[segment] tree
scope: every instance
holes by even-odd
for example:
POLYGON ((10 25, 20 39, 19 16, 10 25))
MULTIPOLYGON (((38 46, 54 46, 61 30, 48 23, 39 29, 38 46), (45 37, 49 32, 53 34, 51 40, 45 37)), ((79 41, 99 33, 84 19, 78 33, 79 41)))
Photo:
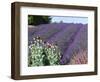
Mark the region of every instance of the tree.
POLYGON ((51 20, 50 16, 42 16, 32 15, 28 15, 28 25, 34 25, 47 24, 51 22, 51 20))
POLYGON ((60 22, 61 23, 63 23, 62 19, 60 22))

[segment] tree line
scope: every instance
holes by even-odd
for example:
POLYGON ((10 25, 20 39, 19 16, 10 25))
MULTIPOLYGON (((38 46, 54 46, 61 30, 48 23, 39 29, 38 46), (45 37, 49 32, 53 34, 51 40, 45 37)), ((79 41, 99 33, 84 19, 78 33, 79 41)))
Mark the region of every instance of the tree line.
POLYGON ((37 25, 44 24, 48 24, 52 21, 51 20, 50 16, 44 16, 32 15, 28 15, 28 25, 37 25))

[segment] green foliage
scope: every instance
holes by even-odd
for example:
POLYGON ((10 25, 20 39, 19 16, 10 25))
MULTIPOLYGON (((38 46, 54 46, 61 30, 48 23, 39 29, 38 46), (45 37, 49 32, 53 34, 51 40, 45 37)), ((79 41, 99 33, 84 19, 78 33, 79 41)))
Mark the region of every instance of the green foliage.
POLYGON ((60 51, 58 47, 56 46, 58 45, 53 45, 48 43, 44 43, 40 38, 34 38, 34 43, 29 46, 29 50, 28 61, 28 65, 29 67, 32 66, 30 67, 35 66, 42 66, 55 65, 59 65, 60 59, 60 51))
POLYGON ((28 15, 28 25, 34 25, 47 24, 51 22, 51 18, 48 16, 42 16, 32 15, 28 15))

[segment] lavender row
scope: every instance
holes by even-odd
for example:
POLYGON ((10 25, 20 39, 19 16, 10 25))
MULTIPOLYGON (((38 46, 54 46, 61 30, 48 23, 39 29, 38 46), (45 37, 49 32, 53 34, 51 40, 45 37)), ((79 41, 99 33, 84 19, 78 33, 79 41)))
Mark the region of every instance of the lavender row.
POLYGON ((64 29, 60 32, 59 32, 50 38, 48 40, 49 43, 57 44, 59 47, 62 53, 63 54, 65 50, 71 43, 74 39, 74 37, 79 30, 80 30, 81 26, 79 25, 71 24, 73 25, 70 25, 66 28, 64 29), (67 44, 67 45, 66 46, 66 44, 67 44))
MULTIPOLYGON (((70 45, 68 49, 66 49, 65 54, 64 52, 63 56, 61 60, 61 64, 65 64, 69 63, 71 58, 73 54, 76 54, 82 50, 87 50, 87 26, 86 25, 82 27, 75 38, 74 42, 70 45)), ((66 45, 67 47, 67 44, 66 45)))
POLYGON ((31 30, 31 33, 29 29, 29 34, 28 34, 29 41, 32 41, 32 37, 36 37, 39 36, 45 40, 56 33, 60 31, 69 25, 68 24, 62 23, 61 24, 45 24, 45 25, 42 25, 41 26, 39 25, 39 27, 38 26, 32 29, 37 29, 34 31, 34 30, 31 30), (38 29, 38 30, 37 30, 38 29))

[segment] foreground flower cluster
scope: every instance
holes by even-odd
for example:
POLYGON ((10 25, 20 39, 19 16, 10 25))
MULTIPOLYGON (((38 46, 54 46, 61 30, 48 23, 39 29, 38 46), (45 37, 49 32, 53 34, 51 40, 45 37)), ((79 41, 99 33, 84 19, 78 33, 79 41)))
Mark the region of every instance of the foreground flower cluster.
POLYGON ((37 38, 33 38, 33 40, 29 46, 28 50, 29 49, 28 61, 28 65, 29 67, 36 66, 42 66, 55 65, 59 65, 60 63, 59 64, 60 60, 61 57, 60 56, 60 51, 57 45, 51 44, 47 42, 45 42, 39 37, 35 37, 37 38))

